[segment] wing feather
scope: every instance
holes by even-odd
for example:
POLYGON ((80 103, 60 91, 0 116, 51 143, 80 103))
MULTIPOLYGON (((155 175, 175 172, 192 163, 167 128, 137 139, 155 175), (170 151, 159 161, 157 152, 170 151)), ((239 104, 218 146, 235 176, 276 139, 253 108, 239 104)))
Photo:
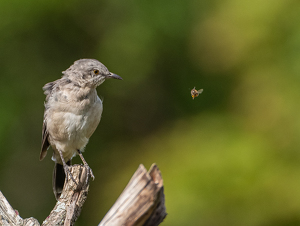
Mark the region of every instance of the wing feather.
POLYGON ((46 101, 44 105, 45 106, 44 117, 42 132, 42 143, 40 155, 40 161, 44 159, 47 153, 47 151, 50 145, 48 138, 49 138, 49 134, 47 130, 47 124, 46 117, 48 108, 47 103, 48 100, 51 95, 53 90, 56 83, 56 81, 52 82, 45 84, 44 88, 43 86, 44 93, 46 96, 46 101))

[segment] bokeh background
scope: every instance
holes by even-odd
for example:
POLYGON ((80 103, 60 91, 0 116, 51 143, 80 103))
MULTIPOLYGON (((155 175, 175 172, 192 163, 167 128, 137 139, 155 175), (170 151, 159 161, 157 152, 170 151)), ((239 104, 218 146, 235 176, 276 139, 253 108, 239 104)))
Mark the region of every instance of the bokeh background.
MULTIPOLYGON (((64 1, 18 0, 0 0, 0 11, 0 189, 14 208, 18 210, 23 218, 33 216, 41 222, 47 217, 55 202, 51 184, 53 164, 50 151, 45 160, 39 162, 44 97, 42 88, 45 83, 58 79, 63 71, 79 58, 96 58, 106 65, 111 71, 123 77, 123 81, 109 80, 98 88, 98 95, 104 98, 104 110, 100 124, 87 146, 84 156, 96 176, 95 181, 91 182, 89 195, 76 225, 97 225, 115 201, 141 162, 148 169, 155 161, 161 170, 165 187, 166 206, 168 214, 162 226, 196 225, 223 226, 289 226, 300 225, 300 64, 300 2, 295 0, 154 0, 150 1, 140 0, 68 0, 64 1), (193 101, 189 92, 195 85, 197 89, 203 88, 204 92, 193 101)), ((78 156, 74 162, 80 163, 78 156)))

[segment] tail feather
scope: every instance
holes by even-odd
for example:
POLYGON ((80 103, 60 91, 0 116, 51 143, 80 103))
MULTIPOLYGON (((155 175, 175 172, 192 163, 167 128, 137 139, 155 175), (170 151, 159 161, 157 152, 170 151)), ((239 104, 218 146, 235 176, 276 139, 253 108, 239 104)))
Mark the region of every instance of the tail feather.
MULTIPOLYGON (((52 181, 53 190, 56 200, 58 200, 59 199, 63 189, 65 181, 65 173, 63 165, 56 163, 55 164, 53 172, 53 176, 52 181)), ((70 160, 66 163, 69 167, 71 164, 71 160, 70 160)))

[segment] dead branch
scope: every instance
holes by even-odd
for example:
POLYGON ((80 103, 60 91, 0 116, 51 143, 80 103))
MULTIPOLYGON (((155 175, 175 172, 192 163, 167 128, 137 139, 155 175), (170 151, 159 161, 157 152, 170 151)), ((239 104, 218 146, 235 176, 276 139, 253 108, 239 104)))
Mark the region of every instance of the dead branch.
MULTIPOLYGON (((160 172, 157 166, 154 163, 148 173, 143 165, 140 165, 119 198, 100 223, 99 226, 116 226, 120 225, 137 226, 155 226, 160 224, 166 216, 166 211, 164 203, 163 182, 160 172)), ((43 221, 42 226, 59 225, 64 225, 66 226, 73 225, 79 216, 83 205, 87 197, 90 177, 86 167, 79 165, 73 165, 70 170, 77 184, 74 183, 70 178, 65 184, 61 197, 48 217, 43 221)), ((19 216, 18 212, 13 209, 0 191, 0 225, 9 226, 38 226, 40 225, 36 219, 32 218, 23 219, 19 216)))
POLYGON ((100 223, 99 226, 121 225, 136 226, 149 226, 158 225, 162 222, 166 215, 165 207, 164 203, 163 182, 160 172, 157 166, 154 163, 148 173, 143 165, 140 165, 139 167, 118 199, 100 223))
POLYGON ((86 173, 88 172, 87 168, 81 165, 73 165, 70 170, 77 184, 76 184, 69 178, 67 182, 64 186, 62 193, 54 208, 51 212, 49 216, 46 218, 42 224, 42 226, 61 225, 68 226, 73 225, 79 216, 81 212, 82 207, 87 197, 89 185, 90 174, 86 173))

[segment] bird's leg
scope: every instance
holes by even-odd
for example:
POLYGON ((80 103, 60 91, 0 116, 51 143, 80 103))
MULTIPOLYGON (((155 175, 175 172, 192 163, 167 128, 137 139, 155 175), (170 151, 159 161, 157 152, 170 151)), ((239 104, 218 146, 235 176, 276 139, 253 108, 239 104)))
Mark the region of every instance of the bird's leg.
POLYGON ((77 183, 71 173, 69 169, 69 167, 66 163, 63 157, 62 151, 60 150, 58 150, 59 153, 62 161, 66 177, 67 181, 68 180, 68 176, 67 175, 71 176, 70 177, 77 186, 77 183))
POLYGON ((92 171, 92 170, 87 163, 83 156, 81 151, 79 150, 77 150, 78 153, 81 159, 84 164, 85 168, 86 166, 89 171, 89 173, 90 173, 93 180, 95 179, 95 177, 92 171))

